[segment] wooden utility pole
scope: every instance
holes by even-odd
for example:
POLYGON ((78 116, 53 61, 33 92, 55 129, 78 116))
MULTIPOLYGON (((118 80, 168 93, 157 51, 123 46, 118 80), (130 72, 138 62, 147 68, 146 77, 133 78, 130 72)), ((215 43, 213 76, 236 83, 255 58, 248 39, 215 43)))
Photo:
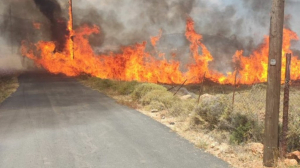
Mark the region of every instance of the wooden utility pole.
POLYGON ((270 167, 275 167, 277 164, 279 153, 279 128, 278 130, 279 124, 279 115, 280 99, 281 77, 282 52, 283 29, 284 17, 284 6, 285 0, 273 0, 272 10, 271 14, 270 35, 269 53, 268 72, 268 81, 266 101, 265 127, 264 142, 264 147, 263 162, 265 166, 270 167))
POLYGON ((74 28, 73 15, 73 5, 72 0, 69 0, 69 27, 71 42, 71 49, 70 53, 71 55, 71 59, 74 60, 74 33, 73 26, 74 28))

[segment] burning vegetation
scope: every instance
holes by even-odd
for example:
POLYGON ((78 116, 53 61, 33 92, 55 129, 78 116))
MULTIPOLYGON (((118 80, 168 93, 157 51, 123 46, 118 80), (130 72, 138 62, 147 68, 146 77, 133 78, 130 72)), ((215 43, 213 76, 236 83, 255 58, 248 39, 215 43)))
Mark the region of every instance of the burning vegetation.
MULTIPOLYGON (((191 17, 187 17, 185 36, 189 44, 189 52, 192 60, 191 63, 184 64, 174 57, 180 57, 180 54, 169 51, 169 53, 159 51, 157 45, 163 33, 161 30, 157 36, 151 37, 150 42, 154 51, 147 50, 147 40, 130 46, 123 46, 120 52, 99 53, 94 52, 89 40, 92 35, 102 33, 100 26, 88 24, 76 25, 73 31, 73 21, 71 4, 70 0, 69 16, 68 20, 62 17, 60 5, 55 1, 49 1, 34 0, 35 3, 51 24, 51 40, 34 43, 28 40, 23 40, 21 48, 21 54, 35 61, 37 66, 42 67, 54 74, 62 73, 71 76, 77 76, 83 74, 87 74, 100 78, 127 81, 135 81, 156 83, 173 84, 186 84, 201 83, 204 77, 214 82, 222 84, 253 84, 267 81, 268 53, 269 40, 267 36, 262 44, 248 56, 244 56, 244 50, 239 50, 232 56, 233 67, 233 71, 220 72, 209 65, 214 61, 214 57, 203 42, 202 35, 196 32, 194 22, 191 17), (173 55, 172 59, 166 59, 168 54, 173 55)), ((292 53, 290 48, 292 40, 298 40, 297 34, 286 27, 284 30, 283 56, 287 53, 292 53)), ((300 79, 300 72, 298 68, 300 64, 298 57, 294 56, 292 59, 291 77, 294 81, 300 79)), ((285 59, 283 59, 282 70, 282 76, 284 73, 285 59)), ((34 23, 37 30, 42 26, 34 23)))

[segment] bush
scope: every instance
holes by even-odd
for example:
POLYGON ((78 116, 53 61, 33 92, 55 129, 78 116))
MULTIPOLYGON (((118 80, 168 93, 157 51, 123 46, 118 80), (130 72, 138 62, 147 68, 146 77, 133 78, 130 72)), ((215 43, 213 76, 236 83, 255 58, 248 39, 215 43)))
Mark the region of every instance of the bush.
POLYGON ((120 82, 115 82, 114 86, 113 84, 113 89, 115 89, 115 91, 119 94, 124 95, 128 95, 132 93, 135 89, 135 88, 138 84, 139 83, 135 81, 127 82, 122 81, 120 82))
POLYGON ((150 103, 154 101, 161 102, 167 109, 170 108, 173 104, 178 98, 174 97, 172 93, 167 91, 168 90, 163 89, 161 90, 154 90, 147 92, 144 96, 143 95, 139 101, 143 105, 149 105, 150 103))
POLYGON ((133 90, 132 96, 133 100, 139 100, 146 95, 146 94, 155 90, 160 90, 162 92, 167 92, 167 89, 164 87, 156 84, 148 83, 144 83, 139 85, 138 85, 134 91, 133 90))
POLYGON ((209 95, 204 95, 200 97, 202 98, 201 99, 200 103, 195 110, 194 114, 194 118, 198 120, 206 121, 210 128, 216 128, 220 122, 222 120, 228 116, 228 115, 231 111, 231 104, 226 97, 227 96, 221 95, 215 95, 217 96, 209 95))
POLYGON ((95 77, 93 77, 87 78, 86 76, 82 76, 80 79, 85 81, 92 87, 97 89, 101 91, 105 90, 105 91, 109 90, 117 93, 123 95, 127 95, 132 93, 137 85, 138 85, 138 82, 134 81, 129 82, 123 81, 116 81, 107 79, 103 79, 95 77))
POLYGON ((106 79, 102 79, 95 77, 90 77, 92 78, 88 78, 87 82, 90 86, 99 90, 103 90, 112 88, 114 84, 115 83, 111 80, 106 79))
POLYGON ((98 88, 103 89, 108 89, 112 88, 115 84, 113 81, 106 79, 98 79, 96 84, 98 88))
POLYGON ((240 143, 248 141, 251 137, 251 130, 253 127, 253 122, 247 118, 247 116, 241 114, 237 114, 233 116, 232 115, 231 121, 231 125, 234 129, 231 134, 230 139, 231 143, 233 143, 240 144, 240 143))
POLYGON ((292 110, 289 116, 289 123, 288 140, 288 147, 290 151, 299 150, 300 150, 300 129, 299 125, 300 121, 300 116, 299 112, 293 111, 292 110))
POLYGON ((230 142, 238 144, 250 141, 258 142, 262 142, 263 138, 264 126, 265 102, 266 92, 266 84, 257 84, 252 86, 250 90, 240 92, 236 93, 235 97, 234 108, 232 112, 228 118, 228 124, 231 136, 230 137, 230 142))
POLYGON ((249 136, 251 136, 250 132, 251 128, 252 127, 250 122, 248 122, 244 125, 239 125, 241 126, 237 127, 235 131, 233 131, 230 137, 231 144, 232 143, 240 144, 240 143, 248 141, 251 137, 249 136))
POLYGON ((175 117, 182 116, 186 116, 192 113, 195 107, 196 103, 196 101, 192 99, 190 100, 180 100, 173 102, 173 104, 171 108, 169 110, 170 115, 175 117))
POLYGON ((230 142, 233 143, 238 144, 249 141, 250 140, 259 141, 261 142, 262 141, 263 133, 263 125, 255 121, 251 116, 243 114, 237 113, 235 113, 230 116, 230 124, 232 129, 230 138, 230 142))

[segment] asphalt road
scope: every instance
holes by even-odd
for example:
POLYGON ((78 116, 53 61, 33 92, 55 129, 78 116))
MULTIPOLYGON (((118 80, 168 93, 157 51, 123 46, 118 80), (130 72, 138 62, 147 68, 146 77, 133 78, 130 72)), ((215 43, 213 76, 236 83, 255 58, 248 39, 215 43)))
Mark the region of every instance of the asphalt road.
POLYGON ((46 74, 26 74, 19 77, 20 86, 14 94, 0 105, 0 168, 98 168, 219 168, 228 167, 228 164, 221 160, 196 148, 187 141, 181 138, 175 133, 165 126, 134 110, 118 104, 113 100, 103 94, 83 86, 74 79, 58 76, 46 74))

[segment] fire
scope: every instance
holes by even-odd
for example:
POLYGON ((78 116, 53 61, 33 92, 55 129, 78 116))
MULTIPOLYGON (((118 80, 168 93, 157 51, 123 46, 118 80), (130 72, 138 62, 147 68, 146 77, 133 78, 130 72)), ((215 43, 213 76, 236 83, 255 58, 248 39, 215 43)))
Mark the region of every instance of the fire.
MULTIPOLYGON (((221 84, 232 84, 236 83, 243 84, 250 84, 262 82, 266 82, 267 78, 269 38, 266 36, 263 43, 249 56, 244 56, 242 51, 236 51, 232 60, 235 65, 233 72, 221 73, 210 68, 209 64, 213 61, 213 57, 208 49, 202 41, 202 36, 195 31, 192 18, 187 18, 186 31, 185 35, 190 44, 190 54, 192 59, 192 63, 186 65, 187 72, 183 72, 179 69, 184 65, 174 59, 168 60, 164 58, 165 53, 161 53, 155 48, 162 35, 162 31, 159 32, 158 36, 151 37, 150 41, 155 50, 156 55, 146 51, 146 41, 131 46, 123 47, 119 53, 95 54, 88 40, 89 35, 101 33, 99 27, 95 25, 91 26, 84 25, 74 30, 72 20, 72 11, 70 7, 69 14, 70 18, 68 25, 69 34, 66 36, 67 42, 65 50, 61 52, 56 52, 56 46, 54 42, 50 41, 41 41, 35 44, 31 44, 25 41, 22 43, 21 50, 22 54, 35 61, 37 65, 42 67, 55 74, 62 73, 71 76, 76 76, 82 74, 89 74, 101 78, 129 81, 134 80, 144 82, 175 84, 180 84, 201 83, 204 77, 221 84)), ((291 52, 290 48, 292 40, 298 40, 297 34, 289 29, 284 29, 283 56, 287 53, 291 52)), ((300 61, 295 55, 292 59, 291 78, 294 80, 300 79, 300 61)), ((283 59, 282 76, 285 70, 285 59, 283 59)), ((172 53, 174 58, 177 54, 172 53)))
POLYGON ((41 24, 37 22, 34 22, 32 23, 34 28, 39 30, 41 28, 41 24))
POLYGON ((158 36, 151 37, 151 43, 153 47, 157 47, 156 46, 162 35, 162 31, 161 29, 158 36))
POLYGON ((211 77, 212 72, 209 68, 209 62, 213 61, 213 57, 212 56, 206 47, 201 41, 203 37, 199 34, 197 34, 194 28, 194 23, 192 19, 188 17, 187 21, 186 30, 186 34, 185 32, 186 37, 191 44, 190 45, 190 52, 195 61, 195 63, 188 65, 188 72, 186 73, 188 77, 188 83, 199 83, 203 78, 205 73, 206 77, 211 77), (202 54, 199 53, 199 47, 202 51, 202 54))
MULTIPOLYGON (((236 72, 238 75, 238 83, 245 84, 250 84, 262 82, 266 82, 267 80, 268 61, 269 47, 269 38, 267 35, 264 39, 264 41, 258 49, 256 50, 248 57, 243 56, 243 51, 237 51, 233 58, 233 62, 237 64, 237 68, 236 72)), ((286 53, 293 53, 290 49, 292 39, 293 40, 298 40, 298 37, 296 33, 288 29, 284 29, 284 35, 282 56, 282 79, 284 79, 285 70, 286 62, 285 57, 286 53)), ((291 71, 291 76, 294 81, 300 79, 300 72, 297 65, 300 65, 300 60, 295 56, 291 59, 293 59, 291 71)), ((233 83, 233 77, 229 77, 224 83, 233 83)))

